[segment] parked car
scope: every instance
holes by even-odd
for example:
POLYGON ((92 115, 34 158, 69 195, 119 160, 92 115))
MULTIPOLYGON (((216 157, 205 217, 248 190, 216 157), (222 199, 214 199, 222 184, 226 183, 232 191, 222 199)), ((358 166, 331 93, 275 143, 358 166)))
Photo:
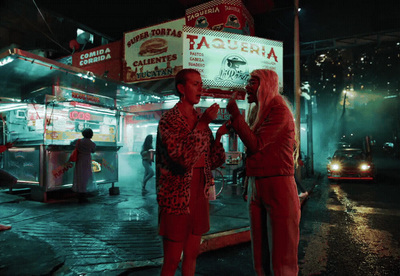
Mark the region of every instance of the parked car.
POLYGON ((340 142, 336 144, 336 148, 338 149, 345 148, 349 148, 351 147, 350 143, 346 142, 340 142))
POLYGON ((372 158, 367 156, 362 149, 358 148, 343 148, 335 151, 335 152, 332 158, 328 158, 329 162, 327 166, 327 175, 328 179, 332 181, 337 180, 366 180, 371 181, 375 179, 376 169, 372 161, 372 158))

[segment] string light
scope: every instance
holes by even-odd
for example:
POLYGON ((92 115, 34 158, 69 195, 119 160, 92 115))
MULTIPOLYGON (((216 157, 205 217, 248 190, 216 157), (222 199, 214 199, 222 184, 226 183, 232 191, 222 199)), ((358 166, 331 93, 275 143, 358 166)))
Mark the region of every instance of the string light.
POLYGON ((12 62, 14 59, 10 57, 6 57, 8 58, 1 59, 0 62, 0 66, 3 66, 7 64, 12 62))

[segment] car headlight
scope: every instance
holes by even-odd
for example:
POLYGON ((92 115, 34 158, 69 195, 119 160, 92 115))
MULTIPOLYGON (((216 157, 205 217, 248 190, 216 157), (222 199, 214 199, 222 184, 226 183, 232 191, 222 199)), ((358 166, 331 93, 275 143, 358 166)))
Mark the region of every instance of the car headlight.
POLYGON ((333 163, 330 165, 330 169, 333 171, 339 171, 340 169, 340 165, 337 163, 333 163))
POLYGON ((368 164, 364 163, 360 165, 360 170, 362 171, 366 171, 370 169, 370 165, 368 164))

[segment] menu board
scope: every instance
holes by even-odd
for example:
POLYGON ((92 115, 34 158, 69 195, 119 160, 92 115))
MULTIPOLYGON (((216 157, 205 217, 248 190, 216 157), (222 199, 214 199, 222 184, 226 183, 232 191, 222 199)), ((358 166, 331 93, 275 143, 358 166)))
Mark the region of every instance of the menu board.
POLYGON ((176 20, 130 32, 124 33, 124 61, 123 70, 124 82, 129 83, 169 78, 174 77, 176 73, 182 69, 182 28, 185 23, 185 18, 176 20))
POLYGON ((47 105, 46 114, 45 141, 46 144, 58 145, 68 145, 75 140, 82 138, 82 131, 86 128, 91 128, 94 133, 92 140, 99 145, 109 145, 116 144, 118 124, 116 113, 116 111, 101 107, 77 102, 59 102, 57 103, 51 103, 47 105))
POLYGON ((243 88, 249 77, 249 73, 256 69, 270 69, 275 71, 279 77, 279 86, 283 90, 283 43, 279 41, 268 40, 260 38, 210 30, 184 26, 183 29, 183 68, 192 68, 197 70, 201 73, 203 81, 205 87, 214 88, 243 88))

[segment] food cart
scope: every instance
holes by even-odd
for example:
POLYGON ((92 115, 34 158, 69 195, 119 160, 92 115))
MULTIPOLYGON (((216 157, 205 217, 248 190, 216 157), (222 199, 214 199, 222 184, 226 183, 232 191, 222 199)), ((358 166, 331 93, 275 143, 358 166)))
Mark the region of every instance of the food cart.
POLYGON ((110 194, 115 193, 114 183, 118 181, 118 151, 122 144, 120 140, 122 130, 120 129, 122 117, 116 105, 115 96, 119 87, 114 82, 98 79, 93 75, 79 69, 37 56, 14 48, 2 60, 10 60, 1 70, 11 71, 9 89, 14 96, 13 101, 2 102, 0 107, 2 138, 2 142, 15 142, 14 146, 4 153, 2 162, 5 170, 18 178, 18 184, 14 187, 31 187, 31 196, 33 200, 46 201, 47 192, 72 187, 74 165, 67 161, 74 148, 76 140, 82 138, 81 131, 85 128, 91 128, 95 134, 92 139, 96 144, 96 151, 92 156, 93 176, 97 184, 111 183, 110 194), (31 82, 28 76, 24 82, 20 81, 28 72, 33 77, 31 82), (23 82, 18 86, 18 81, 23 82))

